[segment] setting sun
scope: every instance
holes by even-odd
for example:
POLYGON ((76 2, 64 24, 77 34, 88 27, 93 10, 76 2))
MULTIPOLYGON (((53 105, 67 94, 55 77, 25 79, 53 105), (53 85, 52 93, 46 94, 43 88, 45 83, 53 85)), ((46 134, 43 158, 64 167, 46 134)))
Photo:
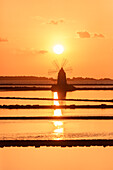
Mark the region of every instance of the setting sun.
POLYGON ((58 44, 54 46, 53 49, 54 53, 58 54, 62 54, 64 50, 64 47, 62 45, 58 44))
POLYGON ((113 170, 113 79, 113 0, 60 0, 0 0, 0 170, 70 170, 113 170))

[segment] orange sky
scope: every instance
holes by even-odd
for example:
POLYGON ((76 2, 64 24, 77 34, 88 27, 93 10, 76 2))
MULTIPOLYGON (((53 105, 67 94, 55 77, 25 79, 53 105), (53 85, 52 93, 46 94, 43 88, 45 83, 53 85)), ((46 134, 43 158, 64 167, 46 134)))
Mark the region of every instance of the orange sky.
MULTIPOLYGON (((97 0, 93 1, 89 0, 78 0, 80 1, 72 0, 67 1, 63 0, 22 0, 11 0, 9 1, 5 0, 1 0, 0 5, 0 75, 6 76, 7 75, 27 75, 44 76, 48 76, 48 69, 54 69, 54 65, 52 65, 53 60, 57 58, 60 64, 62 62, 63 58, 67 58, 71 67, 72 67, 73 71, 72 73, 68 73, 68 76, 73 77, 88 77, 101 78, 108 77, 113 78, 113 71, 112 67, 113 59, 113 0, 97 0), (55 44, 59 43, 64 44, 65 52, 61 55, 57 55, 53 53, 52 48, 55 44)), ((50 75, 54 77, 56 75, 50 75)))

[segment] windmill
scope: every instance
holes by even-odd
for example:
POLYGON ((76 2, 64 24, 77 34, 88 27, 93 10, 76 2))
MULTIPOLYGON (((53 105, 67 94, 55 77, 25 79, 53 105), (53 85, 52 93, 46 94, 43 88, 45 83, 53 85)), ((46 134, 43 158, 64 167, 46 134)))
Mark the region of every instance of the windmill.
MULTIPOLYGON (((59 71, 58 70, 57 80, 57 84, 53 85, 52 84, 51 90, 54 92, 58 92, 59 96, 59 98, 62 98, 66 96, 66 92, 73 91, 75 90, 74 86, 67 83, 66 72, 64 70, 65 65, 66 67, 67 61, 66 59, 65 59, 62 64, 60 68, 58 64, 56 61, 53 62, 56 68, 57 69, 55 71, 51 71, 51 73, 56 73, 58 69, 59 71)), ((66 70, 70 71, 73 69, 69 68, 66 70)))

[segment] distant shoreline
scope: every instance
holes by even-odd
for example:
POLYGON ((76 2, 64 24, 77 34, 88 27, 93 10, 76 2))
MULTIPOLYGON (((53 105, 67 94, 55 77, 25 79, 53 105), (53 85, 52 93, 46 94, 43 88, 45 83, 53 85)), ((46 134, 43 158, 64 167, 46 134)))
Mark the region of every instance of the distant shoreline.
MULTIPOLYGON (((57 82, 57 80, 51 77, 51 78, 44 77, 28 76, 0 76, 0 84, 56 84, 57 82)), ((107 78, 95 79, 93 78, 89 78, 85 77, 87 78, 79 77, 74 77, 72 78, 67 78, 67 83, 72 84, 113 84, 113 79, 107 78)))
MULTIPOLYGON (((10 79, 15 80, 52 80, 56 81, 57 80, 51 77, 47 78, 49 77, 32 76, 0 76, 0 80, 10 80, 8 79, 12 80, 10 79)), ((71 78, 67 78, 67 80, 72 80, 70 81, 77 80, 87 80, 88 81, 89 80, 96 81, 94 80, 99 81, 103 80, 107 81, 105 80, 109 81, 113 81, 113 79, 109 78, 100 78, 100 79, 85 77, 86 78, 82 77, 75 77, 71 78)))

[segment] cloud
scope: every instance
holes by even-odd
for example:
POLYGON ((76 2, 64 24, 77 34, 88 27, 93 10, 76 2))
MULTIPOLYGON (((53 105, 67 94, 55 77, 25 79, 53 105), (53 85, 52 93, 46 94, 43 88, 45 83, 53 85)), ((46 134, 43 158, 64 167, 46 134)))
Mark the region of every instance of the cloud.
POLYGON ((35 16, 31 18, 34 19, 41 22, 43 23, 41 24, 45 24, 56 25, 63 23, 64 23, 64 19, 60 18, 61 19, 49 19, 48 21, 48 19, 41 16, 35 16))
POLYGON ((104 38, 104 35, 102 34, 94 34, 94 38, 104 38))
POLYGON ((8 40, 3 38, 0 38, 0 42, 8 42, 8 40))
POLYGON ((51 20, 48 22, 47 23, 47 24, 56 25, 61 24, 59 23, 64 23, 64 20, 62 19, 58 19, 60 20, 51 20))
POLYGON ((79 36, 79 38, 104 38, 105 36, 103 34, 99 33, 100 34, 94 33, 90 33, 87 31, 80 31, 82 32, 77 32, 77 33, 79 36))
POLYGON ((37 50, 33 48, 29 49, 17 49, 14 53, 21 55, 34 56, 39 55, 39 54, 43 55, 49 52, 46 50, 37 50))
POLYGON ((80 38, 90 38, 91 36, 89 32, 85 31, 83 32, 77 32, 77 34, 78 34, 80 38))
POLYGON ((40 54, 45 54, 49 52, 46 50, 41 50, 37 52, 40 54))

